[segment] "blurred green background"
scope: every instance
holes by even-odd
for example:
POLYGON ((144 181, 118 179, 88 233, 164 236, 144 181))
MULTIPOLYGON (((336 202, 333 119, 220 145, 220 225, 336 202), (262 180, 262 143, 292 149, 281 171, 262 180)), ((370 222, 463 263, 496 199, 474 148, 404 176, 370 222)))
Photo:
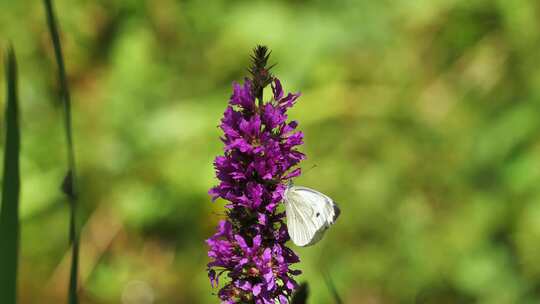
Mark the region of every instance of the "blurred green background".
MULTIPOLYGON (((332 303, 322 272, 328 271, 345 303, 539 303, 540 290, 540 3, 532 0, 306 1, 73 1, 55 1, 74 104, 75 143, 80 176, 82 241, 81 256, 82 303, 217 303, 204 269, 208 260, 204 240, 213 233, 224 202, 211 203, 206 190, 216 183, 211 162, 221 151, 218 124, 231 92, 231 82, 245 77, 251 49, 259 42, 273 49, 274 73, 282 79, 286 90, 304 93, 290 113, 305 134, 303 169, 315 166, 296 181, 326 193, 339 202, 343 215, 322 242, 311 248, 295 248, 301 257, 302 281, 310 282, 310 303, 332 303)), ((65 170, 65 150, 55 65, 42 2, 0 1, 0 39, 4 47, 11 39, 19 59, 22 133, 22 253, 19 291, 21 303, 64 303, 67 288, 68 208, 58 188, 65 170)))

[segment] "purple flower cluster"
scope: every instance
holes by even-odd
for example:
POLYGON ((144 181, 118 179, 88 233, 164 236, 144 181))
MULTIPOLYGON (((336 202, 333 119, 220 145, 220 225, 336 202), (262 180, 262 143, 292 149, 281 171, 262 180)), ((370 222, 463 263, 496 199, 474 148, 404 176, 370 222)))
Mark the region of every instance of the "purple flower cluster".
POLYGON ((226 200, 227 218, 220 221, 217 233, 207 240, 211 261, 208 265, 209 278, 213 287, 217 286, 220 276, 224 275, 228 276, 218 294, 223 303, 288 303, 291 295, 297 284, 292 277, 302 272, 290 269, 291 264, 299 262, 298 256, 284 244, 289 240, 283 213, 276 209, 281 200, 286 186, 285 181, 300 174, 300 169, 295 167, 305 156, 295 148, 303 143, 303 133, 295 130, 298 124, 294 121, 287 122, 287 111, 295 102, 300 94, 290 94, 284 95, 280 81, 273 76, 270 82, 273 92, 272 99, 267 102, 262 102, 262 96, 257 97, 254 88, 257 84, 250 79, 246 79, 243 85, 234 83, 234 89, 220 126, 223 131, 224 155, 216 157, 214 164, 220 184, 208 191, 213 199, 221 198, 226 200))

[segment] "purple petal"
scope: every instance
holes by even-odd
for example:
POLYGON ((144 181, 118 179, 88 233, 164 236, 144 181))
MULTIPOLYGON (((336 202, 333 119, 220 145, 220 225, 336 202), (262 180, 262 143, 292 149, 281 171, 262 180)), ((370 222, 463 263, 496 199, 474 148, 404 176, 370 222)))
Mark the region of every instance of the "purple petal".
POLYGON ((294 170, 289 173, 285 176, 282 178, 286 180, 301 175, 301 170, 302 169, 298 168, 294 170))
POLYGON ((272 89, 274 97, 274 100, 280 100, 283 96, 283 92, 281 83, 279 79, 278 78, 274 78, 274 82, 272 85, 272 89))
POLYGON ((287 96, 279 100, 279 105, 283 108, 281 109, 286 109, 293 106, 297 98, 302 94, 298 93, 294 93, 296 94, 289 93, 287 96))
POLYGON ((268 222, 268 216, 263 213, 259 213, 258 216, 258 221, 261 225, 266 226, 268 222))
POLYGON ((286 280, 286 284, 285 284, 287 289, 291 290, 291 291, 295 289, 297 285, 297 283, 293 280, 289 278, 290 279, 286 280))
POLYGON ((249 248, 243 237, 239 235, 235 235, 234 237, 241 249, 246 252, 249 248))
POLYGON ((215 270, 211 269, 210 269, 208 273, 209 278, 211 283, 212 288, 214 288, 218 285, 218 281, 216 277, 216 274, 215 270))
POLYGON ((263 284, 259 283, 255 285, 252 290, 254 296, 258 296, 261 292, 262 288, 261 289, 262 285, 263 284))
POLYGON ((271 261, 272 256, 271 251, 271 249, 270 248, 266 248, 263 253, 262 257, 265 262, 267 262, 271 261))
POLYGON ((290 273, 293 275, 300 275, 302 272, 303 271, 297 270, 290 270, 290 273))
POLYGON ((209 196, 210 195, 212 199, 212 201, 214 201, 220 196, 220 192, 218 188, 216 187, 211 188, 208 192, 209 196))
POLYGON ((262 240, 261 235, 256 235, 253 239, 252 253, 253 252, 254 252, 260 247, 262 240))
POLYGON ((252 287, 252 285, 249 281, 245 280, 239 280, 241 281, 237 281, 235 284, 237 287, 245 291, 250 291, 252 287))

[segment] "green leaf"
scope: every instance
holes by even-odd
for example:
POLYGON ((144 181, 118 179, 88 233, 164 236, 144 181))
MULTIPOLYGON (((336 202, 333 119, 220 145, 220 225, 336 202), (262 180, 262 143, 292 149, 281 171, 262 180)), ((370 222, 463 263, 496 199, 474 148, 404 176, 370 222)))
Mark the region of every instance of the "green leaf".
POLYGON ((6 125, 3 184, 2 195, 2 204, 0 210, 0 303, 9 304, 16 303, 17 297, 17 274, 19 243, 19 204, 20 182, 19 162, 20 142, 20 133, 18 117, 17 74, 16 59, 13 49, 9 47, 5 60, 6 65, 7 97, 5 115, 6 125))

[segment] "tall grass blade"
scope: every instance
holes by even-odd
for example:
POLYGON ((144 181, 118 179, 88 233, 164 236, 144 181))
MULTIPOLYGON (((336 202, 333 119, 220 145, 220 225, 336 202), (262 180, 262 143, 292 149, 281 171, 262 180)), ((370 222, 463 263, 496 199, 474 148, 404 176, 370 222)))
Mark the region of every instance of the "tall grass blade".
POLYGON ((343 304, 343 302, 332 280, 330 275, 327 271, 323 271, 323 275, 327 286, 331 293, 334 299, 334 303, 339 304, 343 304))
POLYGON ((5 111, 5 141, 3 182, 2 197, 2 203, 0 209, 0 303, 11 304, 15 304, 17 300, 17 277, 19 242, 19 204, 20 182, 19 162, 20 142, 20 133, 18 115, 17 74, 16 58, 12 47, 10 47, 5 58, 7 99, 5 111))
POLYGON ((53 8, 52 0, 44 0, 45 7, 48 25, 57 64, 59 77, 64 118, 64 124, 67 152, 67 171, 61 187, 69 202, 70 206, 70 216, 69 237, 72 248, 72 255, 70 277, 68 296, 68 303, 73 304, 78 304, 78 272, 79 250, 79 236, 76 219, 77 211, 77 203, 75 159, 73 143, 71 116, 71 101, 60 40, 58 27, 53 8))

